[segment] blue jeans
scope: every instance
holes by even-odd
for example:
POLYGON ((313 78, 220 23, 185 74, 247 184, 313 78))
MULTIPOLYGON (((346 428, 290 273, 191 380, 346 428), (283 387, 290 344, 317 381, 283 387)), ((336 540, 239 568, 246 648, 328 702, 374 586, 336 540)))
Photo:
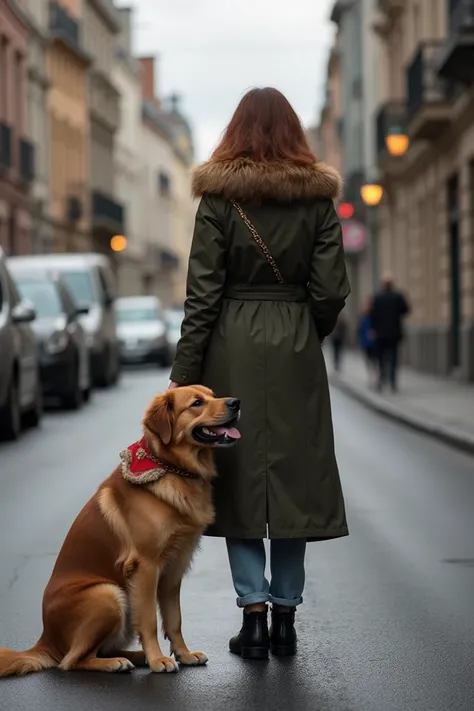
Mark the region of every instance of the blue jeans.
POLYGON ((238 596, 237 603, 238 607, 267 602, 282 606, 295 607, 303 602, 302 596, 305 580, 305 570, 304 563, 306 547, 306 539, 275 539, 270 541, 270 553, 271 583, 265 578, 266 554, 263 539, 227 539, 228 554, 234 586, 238 596))

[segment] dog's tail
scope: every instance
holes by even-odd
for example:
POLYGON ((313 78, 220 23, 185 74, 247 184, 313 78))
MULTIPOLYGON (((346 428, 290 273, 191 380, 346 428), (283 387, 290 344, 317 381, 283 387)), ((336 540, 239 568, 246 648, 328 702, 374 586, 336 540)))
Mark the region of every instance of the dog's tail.
POLYGON ((34 647, 29 650, 21 652, 17 652, 9 649, 0 648, 0 678, 18 675, 25 675, 31 673, 40 671, 58 666, 57 662, 47 649, 47 648, 38 642, 34 647))

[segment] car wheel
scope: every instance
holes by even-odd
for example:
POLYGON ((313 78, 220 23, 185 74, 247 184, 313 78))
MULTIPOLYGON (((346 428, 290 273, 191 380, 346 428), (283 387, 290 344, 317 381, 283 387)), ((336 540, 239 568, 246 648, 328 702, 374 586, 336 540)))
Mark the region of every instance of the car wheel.
POLYGON ((33 404, 32 408, 25 414, 25 424, 30 427, 38 427, 40 423, 43 411, 43 404, 42 389, 40 380, 38 378, 34 404, 33 404))
POLYGON ((9 441, 15 440, 19 437, 21 430, 21 416, 18 385, 16 378, 12 378, 9 388, 6 405, 0 416, 0 430, 2 439, 9 441))
POLYGON ((113 378, 113 369, 112 364, 111 353, 109 348, 107 345, 102 353, 97 380, 97 385, 100 387, 106 388, 110 386, 112 382, 113 378))
POLYGON ((72 388, 71 391, 66 394, 62 397, 62 403, 64 408, 71 410, 76 410, 80 408, 83 402, 83 392, 80 384, 79 377, 79 369, 76 363, 74 372, 72 388))
POLYGON ((119 382, 121 374, 121 364, 120 359, 118 355, 116 355, 114 359, 115 361, 111 383, 112 385, 116 385, 119 382))

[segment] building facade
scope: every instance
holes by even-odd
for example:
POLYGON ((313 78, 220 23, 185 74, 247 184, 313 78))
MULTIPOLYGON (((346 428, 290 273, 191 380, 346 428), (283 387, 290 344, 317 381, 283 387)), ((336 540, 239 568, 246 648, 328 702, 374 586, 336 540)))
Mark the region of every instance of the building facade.
POLYGON ((75 251, 86 251, 91 249, 88 188, 89 168, 89 123, 87 95, 89 58, 84 49, 83 38, 83 26, 80 2, 52 0, 50 4, 49 27, 49 40, 46 62, 50 85, 48 96, 50 190, 50 211, 53 230, 51 249, 58 252, 75 251))
POLYGON ((28 55, 29 25, 21 6, 14 0, 3 0, 0 4, 0 246, 9 254, 21 254, 31 252, 30 188, 34 178, 35 156, 35 148, 28 136, 28 55))
POLYGON ((349 243, 345 244, 347 262, 352 291, 347 303, 346 311, 354 332, 363 302, 374 292, 378 278, 378 269, 376 233, 373 227, 373 215, 363 204, 360 190, 365 183, 374 180, 376 169, 373 142, 372 120, 375 107, 375 64, 374 60, 375 42, 372 30, 375 10, 375 0, 337 0, 333 7, 331 19, 336 24, 336 35, 329 59, 326 88, 326 100, 322 111, 319 129, 319 143, 325 160, 334 165, 343 173, 345 187, 343 199, 354 207, 354 217, 365 229, 365 241, 356 248, 350 248, 349 243))
POLYGON ((141 223, 141 212, 144 207, 141 191, 143 187, 142 174, 142 97, 141 66, 139 62, 132 54, 131 35, 133 11, 129 8, 124 8, 119 11, 122 28, 118 43, 116 60, 113 71, 113 81, 121 96, 121 121, 116 135, 114 153, 115 193, 120 204, 124 206, 126 218, 126 230, 127 246, 125 251, 117 256, 119 289, 121 296, 141 294, 144 290, 143 277, 143 269, 145 261, 144 246, 140 237, 141 223))
POLYGON ((31 188, 30 196, 31 224, 31 252, 36 253, 51 251, 53 232, 50 217, 50 163, 49 158, 50 142, 48 112, 48 95, 49 81, 47 73, 46 52, 48 42, 49 20, 49 7, 47 3, 36 2, 36 0, 18 0, 28 24, 29 30, 28 55, 28 98, 27 119, 28 133, 34 145, 35 161, 34 179, 31 188))
POLYGON ((376 123, 377 158, 386 196, 381 206, 380 239, 382 268, 391 270, 410 298, 413 310, 409 324, 405 356, 409 364, 429 372, 444 375, 452 374, 466 380, 474 380, 474 4, 463 0, 396 0, 379 0, 379 13, 375 28, 379 43, 378 54, 380 102, 376 123), (389 156, 385 148, 385 136, 401 126, 410 139, 409 149, 401 159, 389 156))
POLYGON ((141 58, 143 95, 142 114, 142 197, 144 206, 141 212, 141 225, 140 234, 144 244, 145 258, 144 292, 157 294, 165 305, 182 304, 184 299, 187 263, 192 236, 195 207, 191 196, 190 171, 193 158, 192 134, 188 124, 178 109, 176 98, 163 103, 156 95, 155 61, 153 57, 141 58))
POLYGON ((88 80, 88 103, 90 127, 89 139, 90 169, 90 194, 92 245, 94 250, 107 254, 111 257, 115 256, 110 247, 111 238, 115 235, 125 235, 127 230, 126 215, 123 205, 117 198, 115 190, 115 142, 120 123, 121 113, 121 105, 120 94, 114 82, 113 76, 121 27, 119 14, 111 0, 84 0, 84 43, 86 51, 91 59, 88 80))

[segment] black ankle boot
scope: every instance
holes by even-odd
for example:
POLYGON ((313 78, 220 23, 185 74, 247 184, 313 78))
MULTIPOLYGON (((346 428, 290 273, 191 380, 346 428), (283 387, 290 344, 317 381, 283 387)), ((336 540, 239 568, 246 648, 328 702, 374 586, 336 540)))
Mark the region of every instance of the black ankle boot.
POLYGON ((269 638, 267 616, 267 609, 263 612, 252 612, 243 614, 243 624, 239 634, 232 638, 229 643, 229 649, 233 654, 237 654, 248 659, 264 659, 268 658, 269 644, 269 638))
POLYGON ((296 654, 297 646, 297 635, 294 627, 295 617, 295 608, 288 608, 288 611, 272 610, 272 622, 270 632, 270 648, 273 655, 278 656, 292 656, 296 654))

